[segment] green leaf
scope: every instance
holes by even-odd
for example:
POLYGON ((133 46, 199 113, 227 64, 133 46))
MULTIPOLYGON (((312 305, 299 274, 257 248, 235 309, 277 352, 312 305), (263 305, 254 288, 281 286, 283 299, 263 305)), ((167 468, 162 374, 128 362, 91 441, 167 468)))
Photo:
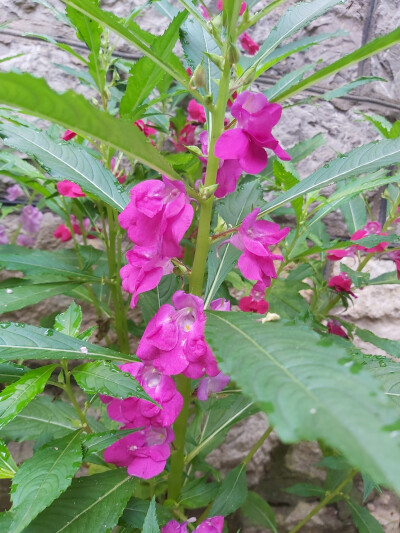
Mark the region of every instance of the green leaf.
POLYGON ((332 90, 322 95, 322 98, 327 101, 329 101, 335 98, 339 98, 347 94, 353 90, 358 87, 374 81, 381 81, 385 82, 385 79, 374 76, 370 76, 366 77, 361 77, 342 86, 332 90))
MULTIPOLYGON (((62 94, 58 94, 50 88, 44 79, 36 78, 28 74, 0 73, 0 104, 4 104, 18 108, 24 113, 55 122, 81 135, 95 138, 135 159, 140 161, 151 168, 174 179, 179 179, 179 175, 175 173, 158 151, 145 137, 134 124, 117 119, 93 106, 81 96, 69 90, 62 94)), ((85 2, 88 6, 90 2, 85 2)))
POLYGON ((26 274, 35 276, 40 275, 45 275, 49 278, 71 278, 76 281, 100 281, 99 277, 80 268, 79 267, 75 250, 57 250, 53 252, 42 250, 36 250, 14 245, 0 245, 0 265, 7 270, 14 270, 23 272, 26 274))
POLYGON ((69 336, 73 337, 77 337, 79 333, 82 320, 82 312, 81 307, 74 302, 73 301, 65 312, 57 315, 55 319, 54 326, 55 330, 69 336))
POLYGON ((109 205, 121 211, 125 208, 129 201, 128 195, 118 184, 113 174, 102 165, 100 161, 92 156, 84 149, 76 143, 56 142, 45 132, 13 125, 0 125, 0 134, 3 138, 4 143, 19 151, 34 157, 47 171, 55 180, 63 180, 67 179, 81 186, 83 190, 102 200, 109 205))
POLYGON ((20 379, 6 387, 0 394, 0 428, 4 426, 9 422, 38 394, 42 392, 49 378, 57 365, 54 364, 41 367, 30 371, 23 375, 20 379))
POLYGON ((242 506, 246 499, 247 495, 247 485, 245 465, 241 464, 227 474, 220 487, 209 513, 210 516, 215 516, 219 515, 226 516, 235 511, 242 506))
MULTIPOLYGON (((142 530, 145 518, 148 512, 150 502, 135 498, 131 498, 128 503, 121 518, 122 523, 131 528, 136 528, 142 530)), ((164 525, 171 520, 171 515, 165 508, 158 504, 156 504, 156 512, 157 520, 159 525, 164 525)))
POLYGON ((398 341, 393 340, 382 337, 375 335, 372 331, 353 326, 353 324, 348 324, 353 327, 355 333, 362 341, 370 343, 377 347, 386 352, 393 357, 400 358, 400 345, 398 341))
POLYGON ((27 360, 28 359, 36 359, 40 360, 51 359, 89 359, 121 361, 131 362, 135 359, 110 349, 88 343, 68 336, 51 329, 40 328, 33 326, 20 323, 4 322, 0 322, 0 359, 7 361, 15 359, 27 360))
POLYGON ((19 442, 30 440, 37 440, 39 436, 45 433, 51 438, 60 438, 80 427, 76 412, 70 404, 60 400, 55 400, 51 397, 46 395, 37 397, 29 404, 10 422, 2 430, 2 437, 7 440, 11 440, 19 442))
MULTIPOLYGON (((121 116, 131 116, 132 120, 139 118, 142 114, 137 112, 139 107, 165 75, 164 71, 148 57, 142 57, 132 66, 124 95, 121 100, 120 109, 121 116)), ((168 62, 175 44, 178 38, 178 32, 180 27, 187 15, 182 11, 172 22, 162 36, 155 38, 151 47, 154 53, 163 61, 168 62)))
POLYGON ((400 27, 385 35, 379 37, 369 42, 360 48, 329 65, 320 69, 320 70, 283 92, 279 96, 275 101, 283 101, 304 90, 322 80, 354 64, 364 60, 371 56, 376 54, 400 42, 400 27))
POLYGON ((100 452, 114 443, 120 439, 137 431, 140 429, 128 429, 126 430, 113 430, 105 432, 97 433, 91 433, 85 437, 82 443, 84 454, 85 461, 91 462, 91 456, 96 455, 100 452))
POLYGON ((155 497, 153 497, 151 501, 143 524, 142 533, 160 533, 160 531, 158 523, 156 514, 156 510, 155 497))
POLYGON ((67 436, 49 443, 36 452, 33 457, 25 461, 20 467, 12 482, 11 492, 13 520, 12 525, 12 531, 19 533, 42 511, 47 507, 63 492, 70 486, 73 476, 80 467, 82 459, 82 452, 80 440, 81 431, 79 430, 67 436))
POLYGON ((213 500, 214 500, 218 491, 218 484, 215 482, 207 483, 206 477, 189 481, 183 486, 178 503, 184 508, 191 509, 195 509, 201 507, 205 507, 213 500))
POLYGON ((247 497, 245 504, 242 506, 241 511, 244 516, 248 518, 251 523, 257 525, 267 528, 275 533, 277 533, 277 530, 274 512, 267 502, 259 495, 253 491, 249 491, 247 497))
POLYGON ((306 498, 307 497, 320 497, 326 495, 326 490, 321 487, 312 484, 306 483, 298 483, 284 490, 287 493, 306 498))
POLYGON ((379 115, 375 114, 371 115, 367 115, 363 113, 360 114, 368 121, 373 124, 378 131, 386 138, 394 139, 400 136, 400 121, 396 120, 393 124, 383 117, 379 115))
POLYGON ((12 363, 0 363, 0 383, 13 383, 19 379, 30 370, 28 367, 23 366, 12 363))
POLYGON ((8 479, 13 478, 17 471, 17 466, 14 461, 5 443, 0 438, 0 479, 8 479))
POLYGON ((347 356, 347 343, 338 342, 334 339, 319 337, 310 327, 289 325, 281 322, 263 324, 245 313, 219 313, 207 311, 206 339, 219 362, 220 371, 231 376, 248 396, 258 403, 268 415, 269 421, 282 441, 286 443, 304 440, 321 440, 331 447, 340 451, 350 463, 376 480, 400 492, 400 451, 398 433, 389 430, 399 419, 399 413, 381 390, 377 381, 347 356))
MULTIPOLYGON (((218 202, 216 206, 217 211, 227 224, 234 226, 238 225, 254 208, 262 205, 262 192, 259 180, 255 179, 242 181, 233 193, 218 202)), ((241 252, 229 244, 225 245, 221 247, 217 258, 217 249, 220 244, 219 242, 211 247, 208 258, 208 272, 207 283, 205 293, 205 307, 208 307, 221 284, 232 269, 240 255, 241 252)))
POLYGON ((351 514, 351 515, 359 533, 385 533, 382 527, 376 519, 369 513, 367 509, 361 506, 349 499, 346 499, 346 502, 351 514))
POLYGON ((364 368, 379 381, 386 395, 395 403, 397 407, 400 407, 400 363, 385 356, 364 356, 360 361, 364 368))
POLYGON ((314 69, 315 64, 311 63, 304 66, 283 76, 277 83, 263 92, 267 96, 268 100, 272 100, 273 98, 277 98, 280 94, 289 88, 303 79, 305 73, 309 71, 314 69))
POLYGON ((260 213, 260 217, 269 212, 301 196, 322 188, 332 183, 364 173, 369 172, 373 172, 381 168, 398 163, 400 160, 400 139, 394 140, 384 140, 367 144, 342 155, 321 167, 309 176, 293 187, 288 191, 279 196, 271 202, 267 204, 267 208, 260 213))
POLYGON ((74 479, 70 487, 31 523, 24 533, 78 533, 94 531, 110 532, 116 524, 131 494, 135 480, 126 474, 126 469, 116 469, 99 474, 74 479))
POLYGON ((49 298, 62 294, 79 286, 79 283, 67 282, 57 282, 55 283, 47 283, 25 284, 19 287, 0 289, 0 314, 21 309, 27 306, 33 305, 48 298, 49 298))
POLYGON ((180 287, 180 279, 175 275, 171 274, 163 277, 156 288, 140 295, 139 298, 139 303, 142 313, 144 321, 148 323, 162 305, 168 302, 172 296, 180 287))
POLYGON ((361 287, 369 284, 368 281, 369 283, 370 274, 367 272, 361 272, 353 270, 346 266, 346 265, 342 263, 341 262, 340 267, 341 272, 345 272, 349 277, 356 288, 360 288, 361 287))
POLYGON ((115 364, 104 361, 95 361, 97 362, 83 364, 75 368, 72 373, 79 386, 88 394, 94 394, 98 393, 122 399, 133 397, 144 399, 149 401, 155 403, 130 373, 121 371, 115 364))
POLYGON ((252 58, 247 58, 243 63, 243 68, 250 68, 251 65, 256 65, 257 68, 261 66, 272 52, 285 40, 318 17, 322 15, 332 7, 339 3, 343 3, 343 0, 315 0, 308 3, 304 2, 296 4, 295 6, 288 9, 278 22, 260 48, 257 54, 252 58))
POLYGON ((268 295, 268 300, 270 307, 270 312, 276 313, 285 318, 305 317, 309 310, 309 305, 307 302, 299 292, 301 290, 305 290, 310 289, 310 286, 305 283, 297 281, 280 279, 276 279, 272 288, 268 295))
POLYGON ((366 206, 364 200, 359 196, 357 196, 347 201, 340 206, 340 209, 345 221, 349 234, 351 235, 357 230, 362 228, 367 222, 367 217, 366 206))
POLYGON ((370 477, 365 474, 362 473, 363 489, 363 504, 365 501, 372 492, 372 491, 377 489, 378 493, 382 493, 382 490, 381 490, 379 485, 373 481, 370 477))

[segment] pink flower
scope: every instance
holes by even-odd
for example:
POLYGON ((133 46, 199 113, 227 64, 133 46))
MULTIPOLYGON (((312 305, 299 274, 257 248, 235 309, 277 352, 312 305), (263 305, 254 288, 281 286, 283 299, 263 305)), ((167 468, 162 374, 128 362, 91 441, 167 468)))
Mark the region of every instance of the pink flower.
POLYGON ((123 399, 118 399, 106 397, 101 398, 104 403, 108 403, 107 411, 110 418, 124 424, 125 427, 132 428, 152 426, 155 427, 169 427, 174 423, 182 408, 183 404, 183 399, 180 393, 177 391, 175 383, 171 377, 163 375, 158 372, 152 367, 139 362, 121 365, 120 368, 123 372, 127 372, 136 378, 147 394, 162 407, 159 407, 146 400, 134 397, 123 399))
POLYGON ((349 338, 347 334, 341 326, 336 320, 331 320, 327 322, 328 333, 336 335, 345 338, 349 338))
POLYGON ((192 99, 189 102, 187 109, 188 113, 188 119, 194 122, 197 122, 203 124, 206 122, 206 117, 204 107, 196 102, 196 100, 192 99))
POLYGON ((111 169, 116 177, 118 181, 120 184, 124 184, 127 178, 126 174, 124 174, 123 170, 119 170, 116 174, 114 171, 116 162, 115 157, 112 157, 110 164, 111 169))
POLYGON ((20 219, 21 221, 22 229, 29 233, 33 234, 38 232, 39 230, 43 215, 37 208, 32 205, 28 205, 23 208, 20 219))
POLYGON ((220 371, 216 376, 212 377, 208 377, 201 379, 197 391, 197 396, 198 400, 203 401, 207 401, 210 394, 222 391, 229 382, 230 380, 229 376, 225 375, 220 371))
POLYGON ((212 310, 219 311, 230 311, 230 301, 228 301, 223 298, 219 298, 215 300, 214 300, 210 303, 210 307, 212 310))
POLYGON ((341 272, 340 275, 334 276, 328 281, 328 287, 332 288, 338 292, 344 292, 350 294, 355 297, 357 296, 351 291, 351 280, 349 276, 345 272, 341 272))
MULTIPOLYGON (((194 529, 193 533, 222 533, 223 528, 224 524, 224 517, 220 516, 216 516, 207 519, 194 529)), ((161 533, 188 533, 187 524, 194 521, 196 519, 190 519, 182 524, 180 524, 175 520, 170 521, 161 529, 161 533)))
MULTIPOLYGON (((381 226, 379 222, 375 221, 371 221, 366 224, 361 230, 357 230, 351 237, 350 239, 354 241, 365 237, 369 235, 382 235, 384 236, 388 234, 381 232, 381 226)), ((355 245, 355 248, 359 250, 365 251, 369 253, 381 252, 385 249, 389 242, 381 242, 376 246, 371 248, 367 248, 363 246, 359 245, 355 245)))
POLYGON ((181 152, 186 151, 186 147, 194 144, 196 124, 186 124, 180 132, 177 140, 172 139, 176 152, 181 152))
POLYGON ((13 185, 7 189, 7 193, 5 197, 8 201, 13 202, 19 197, 24 195, 24 192, 21 187, 17 184, 13 185))
POLYGON ((258 52, 259 48, 258 44, 254 42, 247 32, 244 32, 243 34, 239 36, 239 41, 243 49, 250 55, 254 55, 258 52))
POLYGON ((20 246, 29 247, 33 246, 35 242, 35 238, 32 236, 31 236, 24 234, 19 234, 16 240, 16 243, 20 246))
POLYGON ((131 189, 130 194, 131 199, 129 204, 119 216, 119 222, 122 227, 127 230, 130 240, 140 247, 155 247, 159 249, 159 258, 172 258, 180 254, 180 242, 191 223, 193 216, 193 209, 185 192, 184 184, 178 181, 172 181, 164 176, 163 181, 155 180, 147 180, 140 183, 131 189))
POLYGON ((134 124, 143 132, 146 137, 149 137, 150 135, 154 135, 156 134, 156 130, 149 125, 144 123, 144 121, 140 119, 141 120, 137 120, 134 124))
POLYGON ((127 471, 129 475, 138 477, 144 479, 149 479, 158 475, 163 471, 170 453, 169 443, 173 441, 174 435, 171 428, 148 427, 123 438, 113 444, 105 450, 104 455, 105 461, 120 467, 128 467, 127 471))
POLYGON ((395 250, 397 251, 390 252, 388 253, 388 257, 394 261, 397 271, 397 276, 399 280, 400 278, 400 250, 395 250))
POLYGON ((67 180, 62 180, 64 181, 58 181, 56 185, 58 193, 62 196, 74 198, 80 197, 84 197, 85 195, 82 190, 80 186, 67 180))
POLYGON ((211 18, 209 13, 206 7, 202 5, 200 5, 199 8, 204 19, 206 20, 210 20, 211 18))
POLYGON ((186 70, 187 75, 190 77, 192 77, 192 72, 190 67, 187 67, 186 70))
POLYGON ((63 135, 61 140, 68 141, 72 139, 77 135, 76 133, 72 131, 67 129, 63 135))
POLYGON ((167 375, 174 375, 182 373, 187 377, 194 379, 198 379, 206 373, 213 378, 219 371, 214 357, 204 338, 205 317, 203 300, 197 296, 186 294, 182 291, 177 291, 172 298, 172 305, 163 304, 148 324, 137 350, 137 356, 144 361, 149 361, 159 371, 167 375))
POLYGON ((8 244, 10 242, 6 233, 6 229, 4 225, 0 224, 0 245, 8 244))
POLYGON ((257 221, 257 216, 260 212, 260 208, 255 208, 252 212, 243 219, 241 226, 238 232, 232 236, 228 242, 243 252, 238 261, 238 266, 241 272, 246 279, 258 281, 257 288, 258 291, 270 285, 270 279, 277 277, 273 260, 283 260, 282 256, 271 253, 267 246, 277 244, 287 236, 290 230, 288 227, 280 229, 279 225, 268 221, 262 220, 257 221))
POLYGON ((333 261, 340 260, 344 258, 345 257, 350 257, 354 256, 354 248, 352 245, 351 247, 344 249, 338 249, 330 250, 326 255, 327 259, 333 261))
POLYGON ((70 240, 72 238, 72 234, 68 228, 65 224, 60 224, 53 233, 54 237, 61 240, 62 242, 66 242, 70 240))
POLYGON ((122 282, 122 288, 127 292, 132 294, 131 304, 131 308, 135 307, 137 303, 139 294, 154 289, 158 284, 163 276, 172 272, 173 266, 168 257, 162 257, 157 254, 154 248, 139 246, 135 246, 133 250, 129 250, 126 255, 128 264, 121 268, 120 274, 122 282))
POLYGON ((233 104, 237 97, 238 95, 236 90, 230 97, 227 103, 228 108, 231 109, 233 104))
MULTIPOLYGON (((242 15, 246 9, 246 2, 242 2, 240 10, 239 15, 242 15)), ((217 9, 221 11, 223 8, 223 0, 218 0, 217 5, 217 9)))
POLYGON ((265 298, 265 290, 266 286, 262 283, 258 282, 253 286, 249 296, 241 298, 239 302, 239 308, 244 312, 252 312, 261 314, 265 314, 269 309, 269 305, 265 298))
POLYGON ((279 104, 269 102, 263 94, 244 91, 236 99, 231 109, 231 113, 237 120, 238 127, 224 132, 219 138, 216 143, 214 152, 215 156, 223 160, 232 160, 246 172, 252 174, 257 174, 267 166, 268 158, 265 148, 273 150, 279 159, 290 160, 290 156, 281 148, 277 140, 273 137, 271 130, 280 120, 282 108, 279 104))

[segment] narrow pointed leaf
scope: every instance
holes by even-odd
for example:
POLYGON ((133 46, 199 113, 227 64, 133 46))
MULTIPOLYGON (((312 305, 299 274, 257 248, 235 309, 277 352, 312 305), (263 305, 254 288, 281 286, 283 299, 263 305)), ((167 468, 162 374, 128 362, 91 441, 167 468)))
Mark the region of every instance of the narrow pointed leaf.
POLYGON ((158 523, 156 512, 156 508, 155 497, 153 497, 151 501, 143 524, 142 533, 160 533, 160 529, 158 523))
POLYGON ((31 359, 91 359, 132 362, 134 359, 128 356, 115 351, 70 337, 51 329, 47 329, 19 323, 5 322, 0 322, 0 360, 8 361, 15 359, 20 359, 24 360, 31 359))
POLYGON ((54 329, 59 332, 72 337, 77 337, 79 333, 82 320, 82 312, 81 307, 74 302, 72 302, 66 311, 56 316, 54 324, 54 329))
POLYGON ((330 91, 322 95, 322 98, 327 101, 329 101, 335 98, 339 98, 347 94, 353 90, 358 87, 374 81, 380 81, 385 82, 385 79, 374 76, 370 76, 368 77, 361 77, 349 83, 337 88, 330 91))
POLYGON ((84 97, 69 90, 62 94, 59 94, 50 88, 45 80, 36 78, 28 74, 0 73, 0 104, 5 104, 19 109, 23 112, 43 119, 55 122, 81 135, 95 138, 156 170, 174 179, 179 179, 179 175, 176 174, 156 148, 148 141, 135 125, 119 120, 108 114, 95 108, 84 97))
MULTIPOLYGON (((130 528, 129 531, 133 528, 139 528, 142 532, 143 525, 150 505, 150 501, 143 500, 136 498, 131 498, 128 503, 121 518, 122 523, 130 528)), ((156 514, 159 526, 164 525, 173 518, 166 508, 156 503, 156 514)))
POLYGON ((13 478, 16 473, 18 468, 9 451, 5 443, 0 438, 0 479, 8 479, 13 478))
POLYGON ((309 328, 280 323, 262 323, 244 313, 219 313, 207 311, 206 338, 218 360, 221 371, 231 376, 248 396, 258 403, 268 415, 269 421, 283 442, 297 442, 301 440, 322 440, 329 446, 340 451, 352 465, 371 476, 374 480, 390 487, 400 493, 400 457, 399 432, 391 430, 399 422, 399 413, 381 390, 378 382, 349 358, 343 343, 321 338, 309 328))
POLYGON ((13 511, 12 531, 19 533, 44 509, 50 505, 56 498, 70 486, 73 476, 80 467, 82 459, 82 450, 80 440, 81 432, 79 430, 65 437, 51 442, 35 453, 33 457, 22 464, 13 480, 11 491, 11 496, 13 504, 13 511))
POLYGON ((226 516, 235 511, 245 502, 247 495, 247 491, 246 470, 244 465, 240 464, 228 473, 223 481, 210 510, 210 516, 215 516, 219 515, 226 516))
POLYGON ((247 497, 246 501, 241 510, 242 514, 249 519, 250 523, 267 528, 275 533, 277 533, 276 521, 274 511, 264 499, 260 495, 253 491, 249 491, 247 497))
POLYGON ((351 514, 351 515, 359 533, 385 533, 380 523, 371 515, 367 509, 361 506, 349 499, 347 499, 346 502, 351 514))
POLYGON ((283 92, 288 89, 293 85, 297 83, 303 79, 305 73, 309 71, 314 69, 315 65, 313 62, 312 64, 308 64, 298 69, 287 74, 280 79, 274 86, 267 89, 264 93, 269 100, 276 98, 283 92))
POLYGON ((110 532, 116 524, 126 505, 131 495, 135 482, 134 478, 127 475, 125 469, 117 469, 90 476, 74 479, 70 487, 48 508, 35 519, 26 530, 26 533, 78 533, 94 531, 110 532))
POLYGON ((28 367, 15 364, 11 363, 2 362, 0 365, 0 383, 13 383, 19 379, 30 370, 28 367))

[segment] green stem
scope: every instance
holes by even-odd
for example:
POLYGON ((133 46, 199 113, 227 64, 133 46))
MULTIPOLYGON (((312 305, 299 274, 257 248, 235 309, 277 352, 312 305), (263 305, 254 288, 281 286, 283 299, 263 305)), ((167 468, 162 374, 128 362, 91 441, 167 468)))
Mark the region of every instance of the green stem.
POLYGON ((260 438, 253 446, 245 458, 242 462, 244 466, 248 466, 247 465, 262 445, 272 432, 273 428, 274 427, 270 426, 267 429, 260 438))
POLYGON ((257 22, 268 14, 277 7, 287 0, 275 0, 269 4, 259 11, 246 22, 244 22, 240 25, 238 30, 240 35, 250 27, 257 23, 257 22))
POLYGON ((342 483, 338 485, 338 487, 331 492, 328 492, 323 500, 301 521, 293 528, 288 533, 295 533, 301 529, 306 523, 322 509, 332 500, 338 495, 339 495, 342 490, 352 479, 357 472, 353 469, 350 473, 342 483))
POLYGON ((65 381, 64 386, 62 387, 68 396, 76 411, 81 422, 83 427, 88 434, 92 432, 89 424, 87 420, 85 415, 79 405, 76 399, 71 386, 71 374, 68 369, 68 361, 61 361, 61 365, 64 371, 65 381))

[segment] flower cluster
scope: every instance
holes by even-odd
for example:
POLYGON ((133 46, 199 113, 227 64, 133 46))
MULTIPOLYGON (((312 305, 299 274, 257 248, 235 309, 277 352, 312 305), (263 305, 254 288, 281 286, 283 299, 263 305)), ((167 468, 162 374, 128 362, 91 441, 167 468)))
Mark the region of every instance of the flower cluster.
MULTIPOLYGON (((375 253, 384 251, 389 242, 380 242, 377 246, 369 248, 357 244, 344 249, 330 250, 327 254, 327 259, 334 261, 343 259, 345 257, 353 257, 357 250, 369 253, 375 253)), ((356 241, 370 235, 379 235, 383 236, 388 235, 381 231, 381 226, 379 222, 375 221, 369 222, 361 229, 352 234, 350 238, 351 241, 356 241)))
MULTIPOLYGON (((223 528, 224 524, 224 520, 223 516, 215 516, 205 520, 198 526, 193 530, 193 533, 222 533, 223 528)), ((168 522, 165 526, 161 528, 161 533, 188 533, 187 524, 195 521, 195 519, 190 519, 182 524, 180 524, 174 520, 168 522)))
POLYGON ((90 233, 88 233, 90 229, 95 231, 95 227, 90 228, 90 222, 89 218, 83 218, 82 222, 82 226, 73 214, 70 217, 71 226, 70 228, 65 224, 60 224, 53 233, 54 237, 61 240, 61 242, 66 242, 72 239, 72 233, 76 235, 82 235, 82 227, 84 231, 87 239, 95 239, 96 237, 90 233))
MULTIPOLYGON (((27 205, 22 210, 19 221, 19 226, 18 235, 15 242, 20 246, 32 247, 35 241, 35 237, 39 230, 43 216, 39 209, 32 205, 27 205)), ((0 244, 8 244, 9 240, 5 225, 0 225, 0 244)), ((9 188, 8 192, 12 197, 17 193, 19 194, 14 198, 21 196, 15 188, 20 186, 16 185, 9 188), (12 192, 9 191, 14 188, 12 192)))
POLYGON ((132 295, 131 308, 136 306, 139 294, 150 290, 156 287, 163 276, 172 272, 173 266, 170 259, 181 255, 180 242, 191 223, 193 216, 193 209, 185 192, 184 184, 178 181, 173 181, 163 176, 163 181, 155 180, 148 180, 140 183, 131 189, 130 196, 130 203, 119 216, 119 223, 126 230, 129 238, 135 245, 134 249, 127 252, 128 264, 121 269, 122 288, 132 295))

